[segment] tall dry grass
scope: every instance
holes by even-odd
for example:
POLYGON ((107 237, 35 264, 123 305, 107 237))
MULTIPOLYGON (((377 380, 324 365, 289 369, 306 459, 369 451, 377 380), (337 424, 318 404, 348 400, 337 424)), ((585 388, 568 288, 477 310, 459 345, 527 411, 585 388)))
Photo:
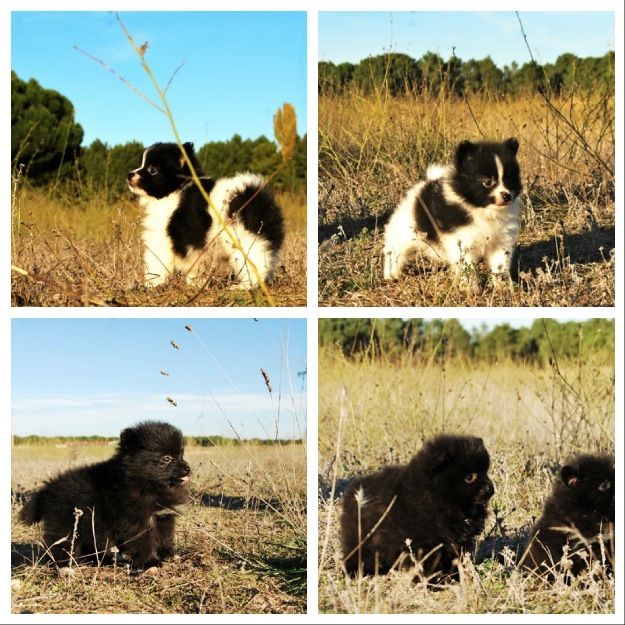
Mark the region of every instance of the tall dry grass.
POLYGON ((393 98, 382 88, 368 96, 349 89, 339 94, 324 94, 319 96, 319 176, 318 180, 319 258, 319 301, 321 305, 423 306, 482 305, 516 306, 533 305, 611 306, 614 302, 614 243, 615 121, 614 94, 597 91, 591 94, 574 89, 549 99, 540 94, 512 97, 485 92, 462 99, 443 91, 434 93, 426 91, 393 98), (516 264, 517 286, 494 284, 484 293, 467 292, 450 272, 441 272, 428 261, 417 261, 397 285, 382 281, 382 231, 384 223, 407 189, 422 177, 429 164, 449 161, 459 140, 501 139, 517 136, 524 189, 516 264))
MULTIPOLYGON (((140 208, 129 194, 112 203, 97 199, 81 201, 56 196, 45 191, 28 189, 19 178, 13 180, 11 210, 11 305, 16 306, 265 306, 272 304, 261 291, 244 292, 231 290, 226 264, 221 258, 214 258, 214 250, 207 248, 205 282, 199 286, 188 285, 184 279, 173 279, 163 286, 154 289, 144 288, 140 208)), ((274 284, 269 286, 276 306, 302 306, 306 304, 306 197, 288 192, 279 192, 276 196, 285 216, 286 238, 274 284)))
POLYGON ((443 361, 424 353, 394 361, 348 358, 334 350, 321 349, 319 356, 319 612, 327 613, 393 614, 398 613, 558 613, 579 614, 615 612, 614 578, 583 576, 570 585, 561 579, 553 585, 517 570, 516 561, 555 478, 559 464, 572 452, 614 451, 615 370, 613 356, 597 356, 587 360, 574 359, 543 368, 504 361, 478 364, 459 359, 443 361), (406 463, 420 448, 424 440, 439 432, 467 433, 483 437, 491 456, 490 476, 496 488, 486 529, 470 556, 460 564, 460 581, 437 593, 414 585, 410 573, 392 573, 386 576, 347 579, 342 568, 338 532, 340 497, 351 479, 392 463, 406 463))

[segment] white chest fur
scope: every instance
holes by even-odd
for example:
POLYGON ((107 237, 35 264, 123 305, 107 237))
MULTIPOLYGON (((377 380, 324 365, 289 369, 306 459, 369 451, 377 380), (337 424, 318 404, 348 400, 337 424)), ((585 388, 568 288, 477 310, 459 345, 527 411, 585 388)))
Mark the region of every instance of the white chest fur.
POLYGON ((178 205, 178 195, 174 193, 161 199, 157 199, 145 197, 140 198, 140 203, 145 211, 143 222, 142 240, 145 248, 144 261, 146 268, 146 283, 152 285, 161 284, 177 269, 181 269, 177 265, 170 237, 167 234, 167 227, 173 213, 178 205))

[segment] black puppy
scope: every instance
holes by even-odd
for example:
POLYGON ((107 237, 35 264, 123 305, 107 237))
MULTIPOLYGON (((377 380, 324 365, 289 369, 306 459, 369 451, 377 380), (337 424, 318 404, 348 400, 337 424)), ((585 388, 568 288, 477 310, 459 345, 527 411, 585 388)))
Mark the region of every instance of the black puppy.
POLYGON ((613 456, 583 454, 569 459, 559 472, 551 493, 544 506, 543 512, 533 527, 522 564, 525 568, 533 570, 553 581, 557 571, 577 576, 594 561, 605 563, 608 570, 613 568, 615 507, 615 465, 613 456))
POLYGON ((432 582, 441 582, 457 578, 457 560, 473 539, 483 531, 487 514, 487 504, 494 492, 493 485, 487 474, 490 458, 481 438, 466 436, 440 435, 426 442, 422 450, 406 465, 388 467, 374 474, 354 480, 344 495, 341 522, 342 553, 348 574, 384 574, 393 568, 409 568, 418 563, 420 570, 415 577, 415 581, 426 579, 432 582))
POLYGON ((117 451, 109 460, 70 470, 52 479, 30 497, 20 514, 20 520, 29 524, 43 521, 45 543, 53 560, 60 566, 67 565, 70 560, 99 560, 111 554, 111 548, 116 547, 123 556, 131 561, 134 568, 145 568, 160 564, 161 560, 174 554, 173 542, 176 517, 179 513, 179 506, 187 502, 190 467, 183 458, 184 440, 180 430, 166 423, 148 421, 122 430, 117 451))

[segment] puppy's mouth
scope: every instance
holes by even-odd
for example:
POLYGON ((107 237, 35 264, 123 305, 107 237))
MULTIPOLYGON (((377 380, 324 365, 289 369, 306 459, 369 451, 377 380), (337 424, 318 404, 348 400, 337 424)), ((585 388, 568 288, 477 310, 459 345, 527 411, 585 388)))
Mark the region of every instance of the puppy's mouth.
POLYGON ((141 178, 137 175, 131 173, 127 178, 127 185, 130 191, 135 194, 140 195, 146 195, 145 191, 141 188, 140 183, 141 178))
POLYGON ((485 495, 479 495, 474 499, 475 504, 480 505, 487 505, 490 500, 492 496, 493 495, 489 495, 483 494, 485 495))
POLYGON ((182 483, 188 482, 190 478, 188 475, 184 475, 179 478, 182 483))
POLYGON ((139 194, 143 192, 136 182, 129 180, 127 182, 128 187, 130 191, 136 194, 139 194))

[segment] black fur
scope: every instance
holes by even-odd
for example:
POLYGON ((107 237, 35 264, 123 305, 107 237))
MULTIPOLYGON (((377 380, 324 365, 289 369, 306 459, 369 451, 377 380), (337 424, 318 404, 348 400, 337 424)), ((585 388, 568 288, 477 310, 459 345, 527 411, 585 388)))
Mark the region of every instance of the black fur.
POLYGON ((425 232, 428 241, 439 242, 439 232, 447 233, 462 226, 470 225, 471 221, 470 213, 460 205, 454 205, 454 210, 451 210, 443 195, 443 187, 440 180, 427 181, 422 190, 420 197, 428 208, 434 220, 424 211, 420 202, 416 202, 414 206, 415 220, 419 232, 425 232))
POLYGON ((228 217, 232 218, 239 217, 247 230, 260 235, 269 242, 272 248, 278 250, 282 246, 284 239, 284 225, 281 213, 276 208, 276 202, 274 196, 266 186, 261 189, 248 186, 245 190, 233 196, 229 202, 228 217))
MULTIPOLYGON (((186 257, 190 250, 202 250, 206 244, 207 233, 211 227, 213 220, 206 206, 206 200, 198 186, 187 181, 181 190, 178 207, 171 215, 166 231, 171 241, 175 254, 182 258, 186 257)), ((208 195, 216 183, 211 178, 202 178, 200 183, 208 195)))
POLYGON ((411 568, 417 562, 422 568, 415 576, 415 580, 426 579, 439 582, 457 578, 457 558, 483 530, 488 512, 487 505, 494 492, 493 485, 487 474, 490 458, 481 438, 466 436, 440 435, 428 441, 407 465, 393 465, 371 475, 355 479, 344 494, 340 528, 342 552, 348 574, 359 574, 359 559, 363 575, 384 574, 393 568, 411 568), (410 551, 415 558, 407 557, 410 551))
POLYGON ((591 561, 605 563, 608 570, 613 568, 614 549, 615 495, 615 465, 613 456, 584 454, 571 458, 560 470, 541 515, 534 525, 522 565, 554 580, 556 572, 567 573, 576 576, 586 569, 591 561), (565 549, 568 555, 563 560, 565 549))
POLYGON ((20 519, 27 524, 43 522, 44 540, 54 561, 61 567, 71 561, 110 559, 110 549, 115 546, 124 557, 131 561, 134 568, 146 568, 157 564, 174 553, 173 543, 176 517, 179 513, 179 507, 188 501, 187 481, 191 469, 183 457, 184 440, 180 430, 166 423, 158 422, 142 422, 121 432, 119 446, 114 456, 106 461, 70 470, 50 480, 38 491, 31 496, 20 513, 20 519), (75 510, 82 511, 77 523, 76 538, 72 539, 76 519, 75 510))

